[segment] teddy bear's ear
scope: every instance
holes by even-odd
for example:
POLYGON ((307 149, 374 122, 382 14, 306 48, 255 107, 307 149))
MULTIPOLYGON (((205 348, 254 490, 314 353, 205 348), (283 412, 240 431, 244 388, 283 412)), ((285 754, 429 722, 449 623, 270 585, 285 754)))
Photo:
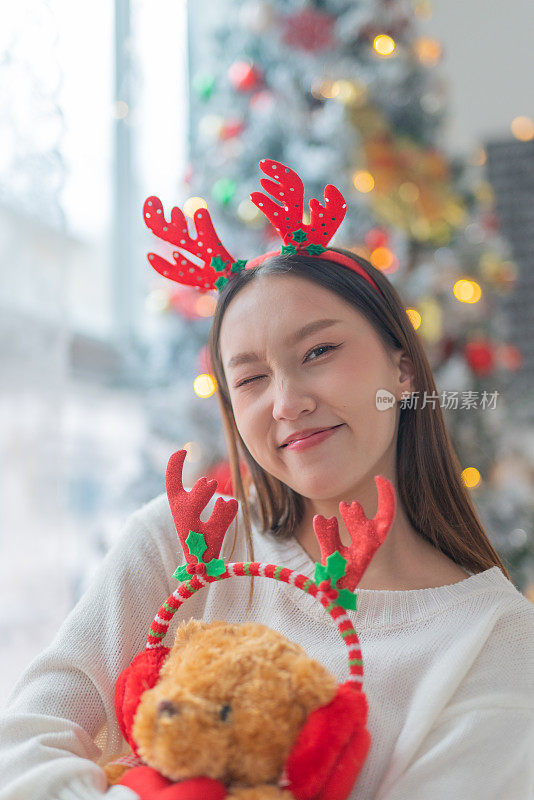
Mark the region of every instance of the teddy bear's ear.
POLYGON ((170 652, 161 669, 160 674, 162 676, 172 674, 181 658, 181 652, 190 640, 197 634, 219 625, 228 625, 224 621, 218 621, 206 622, 202 620, 191 619, 181 623, 176 631, 174 642, 170 652))
POLYGON ((336 693, 337 685, 335 678, 318 662, 308 657, 299 658, 292 668, 291 672, 296 699, 308 714, 331 701, 336 693))

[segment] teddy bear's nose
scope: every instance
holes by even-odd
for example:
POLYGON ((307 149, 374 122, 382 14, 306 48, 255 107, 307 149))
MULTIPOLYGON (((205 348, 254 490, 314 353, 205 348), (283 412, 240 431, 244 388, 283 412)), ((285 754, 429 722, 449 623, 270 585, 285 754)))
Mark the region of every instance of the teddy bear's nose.
POLYGON ((162 715, 164 714, 169 716, 173 716, 179 714, 179 710, 171 701, 167 700, 163 700, 158 704, 157 709, 158 714, 162 715))

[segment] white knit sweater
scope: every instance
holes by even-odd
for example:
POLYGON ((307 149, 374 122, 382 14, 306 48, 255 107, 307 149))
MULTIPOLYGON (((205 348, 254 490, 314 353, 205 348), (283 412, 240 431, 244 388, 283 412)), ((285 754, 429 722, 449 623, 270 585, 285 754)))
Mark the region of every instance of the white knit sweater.
MULTIPOLYGON (((349 800, 531 800, 534 796, 534 606, 507 580, 497 566, 451 585, 408 591, 358 590, 358 610, 348 612, 360 638, 364 667, 364 688, 369 704, 368 727, 372 737, 371 748, 349 800)), ((184 561, 165 493, 130 516, 121 535, 103 562, 92 585, 67 618, 50 646, 31 663, 13 690, 0 717, 0 800, 98 800, 136 800, 138 794, 124 787, 107 788, 100 764, 126 753, 114 712, 114 685, 120 672, 144 646, 149 626, 160 605, 178 585, 171 573, 184 561)), ((241 622, 247 619, 264 623, 299 643, 342 682, 348 675, 346 649, 332 620, 314 598, 291 586, 265 578, 255 578, 253 609, 246 615, 250 578, 233 578, 199 591, 176 613, 166 644, 179 620, 191 617, 241 622)), ((313 578, 315 565, 296 540, 280 542, 256 528, 254 532, 255 559, 287 566, 313 578)), ((248 560, 239 510, 239 536, 231 561, 248 560)), ((230 525, 220 556, 229 559, 235 524, 230 525)), ((207 519, 219 494, 215 494, 200 518, 207 519)))

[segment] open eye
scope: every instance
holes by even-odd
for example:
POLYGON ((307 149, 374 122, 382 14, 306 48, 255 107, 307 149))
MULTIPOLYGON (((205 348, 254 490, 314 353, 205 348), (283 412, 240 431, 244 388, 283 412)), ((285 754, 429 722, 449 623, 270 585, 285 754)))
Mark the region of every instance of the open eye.
POLYGON ((220 718, 222 721, 226 721, 227 718, 230 713, 231 709, 231 705, 223 705, 220 710, 219 714, 220 718))

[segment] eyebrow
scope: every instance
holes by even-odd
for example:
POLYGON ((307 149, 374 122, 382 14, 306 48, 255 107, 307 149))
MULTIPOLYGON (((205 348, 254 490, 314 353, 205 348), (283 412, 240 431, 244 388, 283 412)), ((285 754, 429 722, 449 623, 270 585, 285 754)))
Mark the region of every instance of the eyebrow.
MULTIPOLYGON (((341 322, 341 320, 325 318, 313 321, 307 324, 296 331, 286 340, 285 344, 291 346, 297 343, 309 335, 317 331, 341 322)), ((258 355, 252 352, 244 352, 235 355, 229 361, 227 365, 227 369, 247 363, 255 362, 261 359, 258 355)))

